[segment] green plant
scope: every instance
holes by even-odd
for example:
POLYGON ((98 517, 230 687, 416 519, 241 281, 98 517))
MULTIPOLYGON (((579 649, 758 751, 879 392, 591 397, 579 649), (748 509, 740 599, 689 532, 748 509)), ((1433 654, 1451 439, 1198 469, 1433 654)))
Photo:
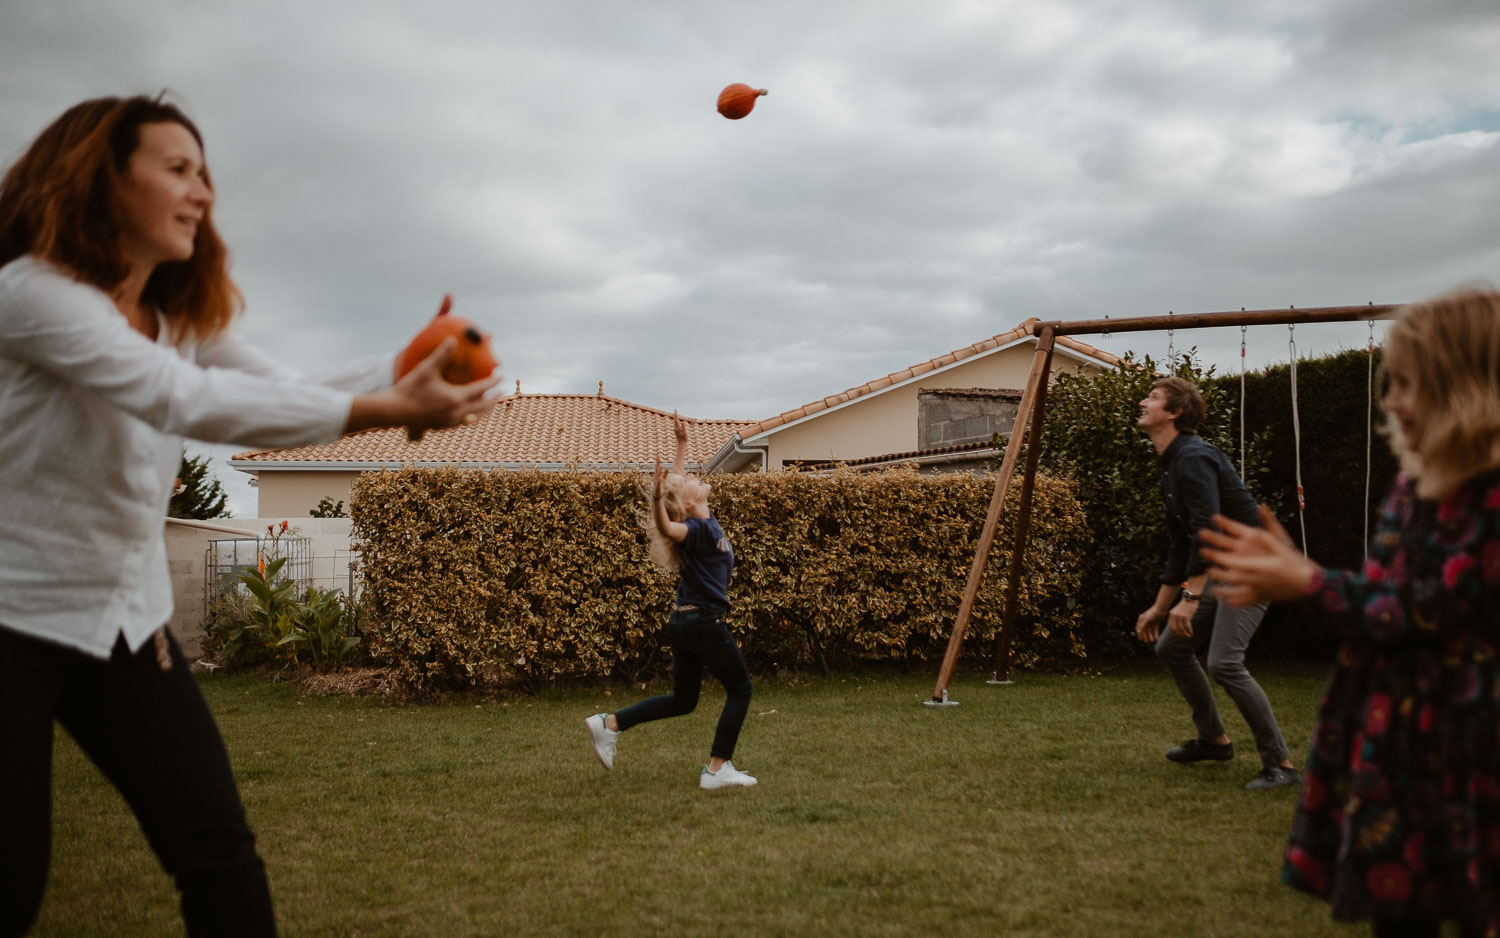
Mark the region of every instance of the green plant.
MULTIPOLYGON (((252 598, 250 614, 252 635, 265 647, 270 648, 283 645, 294 630, 298 603, 294 597, 295 585, 289 581, 279 578, 278 574, 288 559, 280 556, 257 569, 241 571, 239 578, 250 591, 252 598)), ((287 664, 295 663, 296 653, 294 648, 288 652, 287 664)))
POLYGON ((335 502, 331 497, 325 496, 319 502, 317 506, 309 511, 310 516, 316 518, 343 518, 348 516, 342 500, 335 502))
POLYGON ((343 664, 361 638, 347 634, 345 626, 346 609, 341 590, 325 590, 310 586, 301 602, 294 603, 291 614, 291 630, 276 641, 276 647, 289 646, 295 651, 305 649, 311 657, 313 666, 318 670, 343 664))
POLYGON ((250 595, 241 589, 229 589, 212 597, 203 625, 202 656, 223 667, 231 667, 247 663, 248 651, 235 642, 239 633, 250 624, 250 595), (233 649, 229 648, 233 642, 237 646, 233 649))
POLYGON ((167 515, 173 518, 204 520, 230 516, 227 506, 228 497, 219 480, 212 474, 209 456, 202 454, 189 456, 184 449, 177 476, 181 491, 174 493, 169 501, 167 515))

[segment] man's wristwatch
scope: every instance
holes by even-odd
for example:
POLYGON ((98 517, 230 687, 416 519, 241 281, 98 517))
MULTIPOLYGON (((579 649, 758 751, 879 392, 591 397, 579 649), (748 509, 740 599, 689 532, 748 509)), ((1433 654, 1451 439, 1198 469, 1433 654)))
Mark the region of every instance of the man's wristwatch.
POLYGON ((1188 587, 1182 587, 1182 598, 1188 601, 1195 602, 1199 602, 1203 599, 1203 595, 1192 592, 1188 587))

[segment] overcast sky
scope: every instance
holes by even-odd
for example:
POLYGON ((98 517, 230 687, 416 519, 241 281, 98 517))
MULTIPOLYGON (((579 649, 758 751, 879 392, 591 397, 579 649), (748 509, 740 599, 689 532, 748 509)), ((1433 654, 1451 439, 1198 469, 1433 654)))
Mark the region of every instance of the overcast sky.
MULTIPOLYGON (((218 193, 215 214, 249 305, 240 326, 256 343, 309 371, 330 360, 400 348, 451 290, 456 310, 492 330, 504 373, 528 392, 607 394, 697 417, 760 419, 1006 330, 1030 315, 1058 319, 1409 301, 1473 279, 1500 281, 1500 5, 1490 0, 1268 0, 1235 4, 1182 0, 949 0, 726 3, 462 0, 339 3, 230 0, 0 0, 0 153, 7 164, 64 108, 88 96, 169 90, 201 126, 218 193), (719 89, 733 81, 770 89, 746 119, 728 122, 714 111, 719 89)), ((1239 330, 1177 333, 1176 348, 1198 345, 1206 362, 1237 371, 1239 330)), ((1363 323, 1298 329, 1304 356, 1365 346, 1363 323)), ((1250 364, 1288 360, 1284 326, 1251 331, 1250 364)), ((1164 334, 1093 339, 1110 351, 1166 352, 1164 334)), ((254 490, 220 464, 237 516, 254 515, 254 490)))

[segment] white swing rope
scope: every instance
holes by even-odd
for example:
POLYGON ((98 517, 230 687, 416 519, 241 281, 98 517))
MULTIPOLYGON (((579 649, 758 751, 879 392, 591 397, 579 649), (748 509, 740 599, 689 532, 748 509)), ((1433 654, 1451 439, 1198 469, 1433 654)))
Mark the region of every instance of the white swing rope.
POLYGON ((1374 341, 1374 320, 1368 320, 1369 335, 1367 345, 1367 435, 1364 513, 1364 559, 1367 564, 1369 559, 1370 527, 1370 512, 1373 428, 1373 362, 1375 346, 1374 341))
POLYGON ((1295 325, 1288 323, 1289 332, 1290 382, 1294 444, 1295 478, 1299 512, 1298 517, 1304 556, 1307 556, 1307 542, 1305 522, 1305 497, 1301 471, 1300 446, 1300 423, 1298 403, 1297 362, 1297 351, 1295 343, 1295 325))
MULTIPOLYGON (((1175 358, 1174 335, 1175 330, 1169 327, 1167 331, 1167 336, 1168 340, 1166 356, 1167 360, 1167 373, 1170 375, 1176 375, 1175 358)), ((1173 315, 1173 311, 1169 310, 1169 318, 1173 315)))
POLYGON ((1240 447, 1239 474, 1241 479, 1245 479, 1246 453, 1245 426, 1246 394, 1246 340, 1247 326, 1243 325, 1240 327, 1242 332, 1240 351, 1241 364, 1240 383, 1240 447))

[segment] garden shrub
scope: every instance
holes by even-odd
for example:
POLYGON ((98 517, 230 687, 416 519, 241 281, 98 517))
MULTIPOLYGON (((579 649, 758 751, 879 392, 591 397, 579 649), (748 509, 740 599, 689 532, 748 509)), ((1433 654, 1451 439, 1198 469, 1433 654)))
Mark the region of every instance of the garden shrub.
MULTIPOLYGON (((673 599, 673 581, 651 568, 637 515, 647 507, 638 475, 626 473, 411 469, 361 475, 352 493, 351 510, 365 588, 367 654, 395 669, 410 686, 425 690, 471 686, 500 676, 538 686, 561 677, 611 675, 635 681, 664 669, 668 654, 662 630, 673 599)), ((884 473, 815 475, 788 472, 714 476, 712 506, 737 552, 728 620, 753 668, 834 669, 874 660, 923 661, 943 654, 993 488, 994 475, 920 475, 909 469, 884 473)), ((1019 587, 1014 660, 1023 665, 1087 654, 1076 601, 1090 535, 1070 483, 1044 476, 1038 479, 1032 525, 1034 550, 1019 587)), ((1009 537, 1000 532, 964 645, 970 655, 987 655, 1000 625, 1009 537)))

